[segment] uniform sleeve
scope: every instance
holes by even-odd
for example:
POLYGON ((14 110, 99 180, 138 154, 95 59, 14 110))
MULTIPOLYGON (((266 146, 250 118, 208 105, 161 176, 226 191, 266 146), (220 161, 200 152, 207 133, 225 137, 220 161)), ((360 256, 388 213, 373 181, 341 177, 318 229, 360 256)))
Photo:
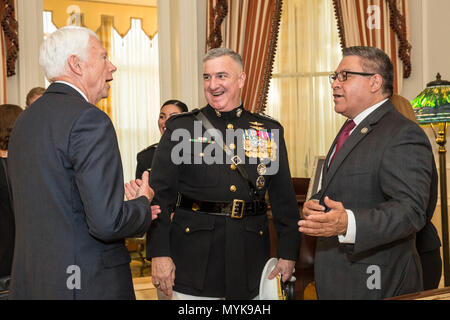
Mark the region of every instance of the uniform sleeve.
POLYGON ((278 254, 279 258, 296 261, 298 257, 300 245, 301 235, 298 229, 297 223, 300 218, 300 215, 290 172, 287 153, 283 133, 282 127, 279 131, 279 154, 277 160, 279 164, 278 172, 275 173, 268 188, 270 205, 271 205, 274 222, 278 235, 278 254))
POLYGON ((389 145, 383 152, 383 157, 379 171, 380 188, 386 200, 375 208, 367 209, 350 208, 355 213, 356 227, 356 239, 353 253, 359 253, 409 236, 417 232, 424 227, 426 220, 426 211, 429 200, 429 193, 432 181, 433 157, 430 144, 420 128, 409 126, 406 130, 402 130, 394 137, 389 145))
POLYGON ((178 181, 178 166, 172 161, 171 156, 172 149, 179 142, 175 141, 171 141, 172 128, 167 127, 165 132, 161 138, 153 158, 150 183, 155 192, 155 196, 153 203, 160 206, 161 212, 150 228, 150 232, 147 236, 146 256, 148 260, 154 257, 170 257, 170 216, 175 205, 177 197, 178 181))
POLYGON ((136 168, 135 179, 141 179, 143 173, 146 169, 144 168, 143 161, 143 157, 141 153, 138 153, 137 156, 137 164, 136 168))
POLYGON ((123 238, 143 235, 151 223, 150 203, 145 196, 131 201, 124 201, 124 184, 122 166, 116 135, 111 122, 105 114, 96 108, 89 108, 78 118, 71 131, 68 149, 75 174, 75 182, 82 200, 89 231, 92 235, 104 241, 115 241, 123 238))
POLYGON ((154 155, 155 149, 157 148, 153 147, 150 147, 138 153, 137 157, 136 178, 137 179, 142 179, 142 176, 143 172, 144 172, 152 167, 152 162, 154 155))

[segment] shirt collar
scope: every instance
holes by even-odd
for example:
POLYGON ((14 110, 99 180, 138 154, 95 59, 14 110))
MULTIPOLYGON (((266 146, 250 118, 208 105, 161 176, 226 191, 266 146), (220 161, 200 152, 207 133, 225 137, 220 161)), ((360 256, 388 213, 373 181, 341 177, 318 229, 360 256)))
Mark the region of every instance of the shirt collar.
POLYGON ((65 84, 71 87, 81 94, 84 99, 88 102, 89 102, 86 96, 79 88, 72 84, 68 82, 60 80, 53 82, 56 83, 60 83, 65 84))
POLYGON ((355 127, 357 127, 362 121, 379 107, 383 104, 388 100, 388 98, 376 104, 371 107, 366 109, 355 117, 353 120, 355 123, 355 127))

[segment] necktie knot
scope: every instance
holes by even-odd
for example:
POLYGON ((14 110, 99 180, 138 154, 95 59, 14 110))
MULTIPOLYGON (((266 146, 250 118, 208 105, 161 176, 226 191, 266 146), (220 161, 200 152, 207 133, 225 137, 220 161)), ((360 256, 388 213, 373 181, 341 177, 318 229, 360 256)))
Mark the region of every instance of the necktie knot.
POLYGON ((355 126, 355 124, 353 120, 348 120, 345 124, 343 129, 340 135, 340 137, 345 134, 348 137, 351 131, 355 126))
POLYGON ((335 152, 334 153, 330 163, 331 165, 331 163, 341 147, 342 147, 345 142, 349 136, 351 131, 354 129, 355 125, 355 124, 353 120, 348 120, 345 124, 337 139, 335 152))

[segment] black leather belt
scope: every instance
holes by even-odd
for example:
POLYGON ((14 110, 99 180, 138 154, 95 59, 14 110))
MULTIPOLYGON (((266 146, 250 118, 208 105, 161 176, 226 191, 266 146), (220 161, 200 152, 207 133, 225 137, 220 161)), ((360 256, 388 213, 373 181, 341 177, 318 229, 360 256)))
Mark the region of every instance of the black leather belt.
POLYGON ((267 205, 265 201, 257 201, 259 200, 245 202, 244 200, 235 199, 231 202, 218 202, 195 200, 179 194, 177 203, 177 207, 203 213, 220 216, 229 216, 235 219, 241 219, 245 216, 254 216, 266 214, 267 205))

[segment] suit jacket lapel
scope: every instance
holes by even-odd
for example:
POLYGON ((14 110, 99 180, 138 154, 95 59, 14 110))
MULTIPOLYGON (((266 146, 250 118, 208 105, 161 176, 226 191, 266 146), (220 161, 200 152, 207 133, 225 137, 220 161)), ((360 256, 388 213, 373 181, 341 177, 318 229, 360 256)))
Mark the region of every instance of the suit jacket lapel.
POLYGON ((327 156, 323 171, 323 181, 321 191, 325 191, 328 185, 349 154, 364 138, 370 134, 376 124, 386 113, 394 108, 389 99, 388 100, 363 120, 354 130, 334 158, 332 164, 328 167, 328 162, 337 139, 337 135, 327 156))

